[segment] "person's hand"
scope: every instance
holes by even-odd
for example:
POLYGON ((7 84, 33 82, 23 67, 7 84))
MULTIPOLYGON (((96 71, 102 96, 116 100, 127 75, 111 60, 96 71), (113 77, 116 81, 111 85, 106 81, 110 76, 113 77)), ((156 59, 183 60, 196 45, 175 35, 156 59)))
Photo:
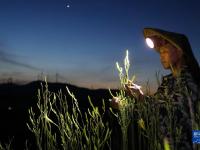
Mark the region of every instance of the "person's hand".
POLYGON ((114 97, 108 101, 110 101, 110 103, 111 107, 118 110, 120 109, 120 99, 118 97, 114 97))
POLYGON ((128 84, 125 84, 125 89, 127 93, 130 97, 135 97, 139 99, 142 99, 144 94, 142 90, 141 91, 141 86, 138 85, 133 83, 130 81, 128 81, 128 84))

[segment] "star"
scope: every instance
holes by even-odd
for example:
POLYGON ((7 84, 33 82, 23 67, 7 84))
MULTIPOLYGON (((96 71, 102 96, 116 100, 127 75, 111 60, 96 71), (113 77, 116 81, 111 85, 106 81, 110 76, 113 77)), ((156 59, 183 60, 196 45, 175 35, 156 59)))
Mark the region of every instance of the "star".
POLYGON ((65 8, 70 8, 70 6, 71 5, 67 4, 66 3, 65 8))
POLYGON ((65 8, 70 8, 70 3, 71 2, 67 1, 65 3, 65 8))

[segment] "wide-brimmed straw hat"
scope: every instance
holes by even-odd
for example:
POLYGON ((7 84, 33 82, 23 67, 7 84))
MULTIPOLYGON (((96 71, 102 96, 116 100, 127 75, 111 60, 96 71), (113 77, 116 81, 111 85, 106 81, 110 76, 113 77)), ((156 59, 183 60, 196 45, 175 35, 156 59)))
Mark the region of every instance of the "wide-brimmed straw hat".
POLYGON ((165 45, 167 41, 169 43, 171 44, 178 49, 182 49, 183 48, 181 44, 179 44, 183 42, 184 41, 180 41, 184 39, 185 35, 173 32, 165 31, 160 29, 152 28, 144 28, 143 32, 145 39, 148 38, 150 38, 153 42, 155 47, 153 48, 156 49, 158 51, 161 49, 159 48, 163 46, 163 39, 165 42, 164 41, 165 45))
POLYGON ((198 85, 200 88, 200 72, 199 65, 193 54, 192 49, 189 42, 188 38, 183 34, 178 33, 174 32, 166 31, 161 29, 153 28, 144 28, 143 33, 145 38, 149 38, 153 41, 154 45, 154 50, 155 48, 158 52, 160 49, 160 47, 164 46, 162 45, 162 41, 160 45, 160 41, 166 40, 166 42, 168 42, 178 49, 181 49, 183 53, 182 57, 184 61, 184 65, 186 65, 191 73, 195 81, 198 85))

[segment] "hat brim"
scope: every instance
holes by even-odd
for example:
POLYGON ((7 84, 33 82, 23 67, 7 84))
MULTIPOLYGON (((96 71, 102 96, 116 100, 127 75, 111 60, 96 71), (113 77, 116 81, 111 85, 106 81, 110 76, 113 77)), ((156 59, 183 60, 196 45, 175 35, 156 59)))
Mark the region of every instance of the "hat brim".
MULTIPOLYGON (((182 48, 178 45, 176 43, 166 36, 159 30, 151 28, 144 28, 143 32, 145 39, 148 38, 156 38, 156 40, 157 40, 161 39, 160 40, 164 39, 165 40, 174 46, 178 49, 180 49, 182 48)), ((160 47, 164 46, 160 44, 156 45, 154 48, 156 51, 160 51, 160 47)))

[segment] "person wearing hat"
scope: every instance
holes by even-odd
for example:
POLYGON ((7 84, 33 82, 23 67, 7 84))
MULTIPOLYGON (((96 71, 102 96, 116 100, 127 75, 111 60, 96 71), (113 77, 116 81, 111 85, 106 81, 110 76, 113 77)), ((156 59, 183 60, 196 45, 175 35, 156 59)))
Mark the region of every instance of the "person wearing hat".
MULTIPOLYGON (((191 47, 187 38, 185 35, 178 33, 171 32, 153 28, 145 28, 143 32, 148 45, 156 50, 159 54, 161 63, 164 69, 169 69, 171 72, 171 74, 167 75, 162 78, 162 81, 155 94, 151 96, 143 95, 142 91, 135 86, 135 84, 131 83, 125 85, 125 89, 129 96, 135 97, 141 101, 149 101, 149 103, 160 106, 160 119, 159 117, 161 128, 162 138, 166 138, 169 140, 172 150, 176 146, 180 150, 190 150, 194 149, 192 142, 192 129, 197 127, 195 116, 200 99, 200 70, 199 65, 193 54, 191 47), (179 142, 175 142, 173 135, 170 135, 166 126, 166 118, 168 114, 164 111, 162 106, 165 104, 165 100, 169 99, 170 96, 173 105, 176 109, 175 115, 173 119, 177 121, 176 125, 182 128, 181 138, 179 142)), ((114 98, 110 105, 114 108, 119 108, 119 104, 114 98)))

